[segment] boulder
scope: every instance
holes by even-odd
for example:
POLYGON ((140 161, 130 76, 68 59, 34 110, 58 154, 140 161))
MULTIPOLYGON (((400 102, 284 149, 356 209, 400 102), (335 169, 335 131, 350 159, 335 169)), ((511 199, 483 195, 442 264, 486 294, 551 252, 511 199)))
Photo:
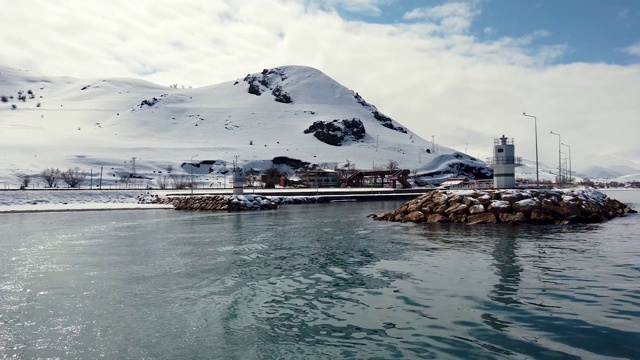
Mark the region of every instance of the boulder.
POLYGON ((555 219, 553 215, 543 209, 536 209, 531 212, 530 219, 531 222, 537 224, 550 224, 554 223, 556 219, 555 219))
POLYGON ((491 201, 487 208, 487 212, 488 211, 495 214, 503 213, 507 213, 511 211, 511 204, 507 201, 498 200, 495 200, 491 201))
POLYGON ((409 221, 419 223, 424 221, 425 220, 425 216, 422 212, 418 211, 414 211, 410 213, 404 218, 405 221, 409 221))
POLYGON ((497 219, 495 214, 491 213, 481 213, 483 214, 469 215, 467 218, 467 220, 470 225, 483 224, 493 224, 497 223, 497 219))
POLYGON ((527 218, 523 212, 519 212, 515 213, 503 213, 499 214, 499 218, 501 222, 510 223, 522 223, 527 222, 527 218))
POLYGON ((454 203, 454 204, 448 207, 444 212, 446 215, 457 214, 464 214, 468 207, 465 204, 461 203, 454 203))
POLYGON ((426 221, 429 223, 442 223, 449 222, 449 219, 443 215, 439 214, 431 214, 426 216, 426 221))
POLYGON ((522 212, 527 214, 532 212, 535 209, 537 209, 541 207, 541 203, 537 199, 529 198, 517 201, 512 204, 513 210, 517 212, 522 212))
POLYGON ((525 194, 518 192, 514 192, 516 193, 503 193, 500 198, 501 200, 506 201, 507 201, 512 204, 516 202, 520 201, 526 198, 529 198, 524 195, 525 194))
POLYGON ((456 223, 465 223, 467 220, 467 215, 463 214, 452 214, 448 216, 449 221, 456 223))
POLYGON ((470 207, 469 208, 469 214, 473 215, 478 214, 484 213, 486 210, 484 206, 480 204, 476 205, 474 205, 470 207))

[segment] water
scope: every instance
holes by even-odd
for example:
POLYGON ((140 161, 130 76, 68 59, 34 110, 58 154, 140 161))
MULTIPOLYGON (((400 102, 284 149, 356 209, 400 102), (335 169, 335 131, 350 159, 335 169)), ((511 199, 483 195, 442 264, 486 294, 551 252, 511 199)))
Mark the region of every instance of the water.
MULTIPOLYGON (((640 358, 640 219, 636 214, 603 224, 574 226, 507 226, 423 225, 374 222, 364 216, 398 207, 398 202, 370 202, 287 206, 275 211, 234 214, 189 213, 164 210, 0 215, 2 231, 0 258, 0 358, 211 359, 373 359, 414 358, 515 359, 640 358)), ((609 195, 640 208, 640 192, 616 192, 609 195)))

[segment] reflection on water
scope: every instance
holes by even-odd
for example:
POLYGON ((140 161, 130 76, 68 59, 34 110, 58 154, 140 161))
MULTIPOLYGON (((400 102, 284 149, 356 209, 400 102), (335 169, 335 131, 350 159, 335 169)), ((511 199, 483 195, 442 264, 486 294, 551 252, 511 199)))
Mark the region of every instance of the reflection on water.
POLYGON ((18 215, 2 216, 7 232, 0 254, 0 358, 223 358, 227 359, 404 358, 575 358, 640 358, 640 289, 640 246, 634 236, 639 230, 637 215, 604 224, 566 227, 496 226, 468 226, 456 224, 413 225, 370 221, 365 215, 398 205, 383 202, 290 206, 277 211, 234 214, 187 213, 167 211, 18 215))

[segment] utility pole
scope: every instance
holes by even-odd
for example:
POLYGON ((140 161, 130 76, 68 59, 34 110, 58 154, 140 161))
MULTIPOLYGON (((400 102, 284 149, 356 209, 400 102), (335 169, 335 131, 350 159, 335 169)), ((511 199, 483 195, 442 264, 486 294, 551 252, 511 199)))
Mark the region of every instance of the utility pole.
POLYGON ((191 195, 193 195, 193 186, 194 188, 193 180, 193 158, 198 156, 198 154, 191 156, 190 165, 191 184, 191 195))
POLYGON ((559 185, 561 185, 562 179, 562 168, 561 149, 561 135, 552 131, 550 131, 550 134, 558 136, 558 149, 559 154, 558 167, 558 181, 559 185))
POLYGON ((135 175, 136 173, 135 164, 135 160, 138 158, 136 157, 131 157, 132 163, 132 175, 135 175))
POLYGON ((537 117, 532 115, 529 115, 524 112, 523 111, 523 116, 527 117, 534 118, 534 125, 535 143, 536 163, 536 183, 537 187, 540 187, 539 176, 538 154, 538 150, 537 129, 537 117))
POLYGON ((434 141, 435 135, 430 136, 432 137, 432 153, 436 154, 435 153, 435 143, 434 141))
POLYGON ((568 147, 568 159, 569 177, 569 183, 572 183, 573 178, 572 177, 571 158, 571 146, 564 143, 562 143, 562 145, 568 147))

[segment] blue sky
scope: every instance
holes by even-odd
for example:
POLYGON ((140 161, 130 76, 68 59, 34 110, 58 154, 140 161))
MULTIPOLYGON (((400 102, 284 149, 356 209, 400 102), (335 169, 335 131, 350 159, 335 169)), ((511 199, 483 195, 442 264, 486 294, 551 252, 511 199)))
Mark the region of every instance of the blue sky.
MULTIPOLYGON (((640 0, 537 0, 533 1, 517 0, 481 0, 479 1, 458 1, 469 5, 474 11, 471 25, 465 33, 474 37, 479 41, 495 41, 503 37, 522 37, 535 32, 544 32, 532 42, 532 47, 541 46, 557 45, 565 47, 564 53, 553 61, 557 63, 586 62, 602 62, 614 64, 627 64, 640 62, 640 50, 634 55, 623 49, 640 42, 640 0)), ((422 18, 416 20, 406 19, 406 14, 417 8, 434 7, 457 2, 448 1, 393 0, 385 1, 346 1, 331 4, 344 18, 373 23, 403 23, 426 20, 422 18), (369 4, 369 9, 363 6, 369 4)))
POLYGON ((557 160, 557 139, 548 132, 561 133, 563 142, 571 145, 575 168, 593 165, 628 165, 640 169, 640 147, 637 140, 640 116, 640 0, 460 0, 456 1, 380 0, 82 0, 0 0, 0 31, 3 35, 0 65, 30 70, 34 73, 87 78, 127 77, 142 79, 166 86, 174 84, 197 87, 240 79, 247 74, 283 65, 304 65, 318 69, 377 106, 379 110, 428 140, 433 134, 440 145, 461 149, 463 144, 474 157, 490 156, 493 139, 505 134, 516 139, 519 157, 535 159, 531 119, 522 117, 522 111, 538 117, 540 160, 553 167, 557 160))

